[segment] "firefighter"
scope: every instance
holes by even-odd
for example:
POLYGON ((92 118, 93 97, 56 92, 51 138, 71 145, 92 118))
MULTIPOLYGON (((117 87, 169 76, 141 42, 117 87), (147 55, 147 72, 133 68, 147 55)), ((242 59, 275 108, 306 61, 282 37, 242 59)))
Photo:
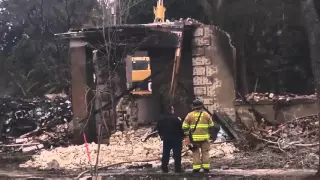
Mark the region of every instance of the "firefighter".
POLYGON ((193 172, 199 172, 201 167, 205 173, 210 172, 210 156, 209 158, 210 142, 209 144, 210 135, 214 126, 213 122, 210 115, 206 112, 202 110, 203 108, 203 103, 199 100, 193 100, 192 107, 193 111, 188 114, 185 119, 182 125, 182 129, 183 129, 188 138, 189 144, 188 148, 192 151, 193 157, 193 172), (200 156, 200 149, 201 151, 201 159, 200 156))
POLYGON ((166 173, 170 170, 168 170, 168 165, 170 157, 170 152, 172 148, 173 151, 173 156, 174 160, 175 172, 178 173, 182 172, 181 165, 181 160, 182 142, 184 135, 184 133, 182 129, 182 123, 179 117, 175 116, 174 114, 174 110, 173 106, 169 106, 168 110, 167 111, 158 121, 156 128, 162 141, 163 141, 163 146, 161 164, 162 162, 161 167, 162 171, 166 173))

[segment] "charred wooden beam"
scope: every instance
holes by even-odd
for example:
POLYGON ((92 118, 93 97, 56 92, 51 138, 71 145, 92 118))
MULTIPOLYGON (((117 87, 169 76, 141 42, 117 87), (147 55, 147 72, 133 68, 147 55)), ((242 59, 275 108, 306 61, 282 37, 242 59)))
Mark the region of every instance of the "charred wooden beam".
POLYGON ((96 28, 76 30, 72 30, 66 33, 55 34, 56 39, 84 39, 85 41, 92 42, 92 44, 97 44, 100 40, 100 44, 105 44, 103 40, 103 32, 108 40, 112 35, 112 41, 109 43, 114 43, 118 46, 138 46, 142 48, 147 47, 179 47, 180 41, 180 37, 173 32, 179 32, 183 31, 184 27, 183 25, 174 26, 167 25, 169 26, 143 25, 127 25, 125 26, 115 26, 103 28, 96 28))

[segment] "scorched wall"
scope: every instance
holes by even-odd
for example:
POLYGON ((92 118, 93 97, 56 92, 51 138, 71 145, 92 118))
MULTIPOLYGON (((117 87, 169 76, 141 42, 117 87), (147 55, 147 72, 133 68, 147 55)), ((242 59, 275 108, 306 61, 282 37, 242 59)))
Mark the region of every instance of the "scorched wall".
POLYGON ((234 67, 235 63, 234 59, 235 53, 235 48, 232 46, 230 37, 227 33, 212 25, 204 25, 199 27, 194 31, 193 46, 193 57, 192 61, 193 69, 193 78, 194 92, 196 97, 202 100, 210 112, 214 110, 223 110, 230 116, 235 119, 234 107, 233 103, 235 99, 235 94, 234 67))

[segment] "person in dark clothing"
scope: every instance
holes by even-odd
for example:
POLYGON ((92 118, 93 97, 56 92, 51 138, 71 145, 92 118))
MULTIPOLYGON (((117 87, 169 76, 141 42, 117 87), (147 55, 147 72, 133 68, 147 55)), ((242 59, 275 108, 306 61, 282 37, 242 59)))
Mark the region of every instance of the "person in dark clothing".
POLYGON ((168 112, 159 119, 156 128, 162 141, 163 141, 162 162, 161 168, 163 172, 168 172, 168 165, 170 157, 170 152, 172 148, 173 152, 173 155, 175 168, 175 172, 178 173, 182 172, 181 165, 182 140, 183 140, 184 133, 182 129, 182 122, 180 118, 174 115, 174 110, 173 106, 170 106, 168 112))

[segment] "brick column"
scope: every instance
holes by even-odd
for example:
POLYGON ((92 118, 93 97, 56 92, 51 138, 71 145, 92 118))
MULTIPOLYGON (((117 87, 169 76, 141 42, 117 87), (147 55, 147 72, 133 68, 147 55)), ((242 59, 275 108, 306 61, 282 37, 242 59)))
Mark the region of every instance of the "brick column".
POLYGON ((86 42, 76 39, 71 39, 70 42, 71 69, 72 102, 73 110, 73 126, 74 144, 83 144, 84 142, 82 132, 83 128, 88 140, 86 141, 91 142, 96 141, 96 130, 94 118, 89 113, 93 110, 92 105, 93 107, 92 100, 93 96, 92 91, 88 91, 93 89, 92 61, 87 58, 86 47, 86 42), (84 118, 85 120, 81 122, 84 118))
MULTIPOLYGON (((211 113, 214 110, 223 110, 230 115, 234 116, 234 107, 233 103, 235 99, 235 89, 234 82, 233 73, 229 66, 228 62, 233 59, 226 59, 229 57, 225 55, 226 50, 222 48, 228 48, 228 39, 227 34, 218 29, 213 26, 209 25, 204 25, 197 28, 194 33, 193 46, 193 76, 194 92, 196 97, 202 100, 204 104, 208 109, 211 113), (222 47, 222 44, 227 44, 227 46, 222 47), (219 41, 227 41, 227 42, 222 43, 219 41), (221 38, 223 36, 226 38, 221 38)), ((231 53, 230 56, 231 58, 233 51, 232 46, 230 46, 231 53)))

